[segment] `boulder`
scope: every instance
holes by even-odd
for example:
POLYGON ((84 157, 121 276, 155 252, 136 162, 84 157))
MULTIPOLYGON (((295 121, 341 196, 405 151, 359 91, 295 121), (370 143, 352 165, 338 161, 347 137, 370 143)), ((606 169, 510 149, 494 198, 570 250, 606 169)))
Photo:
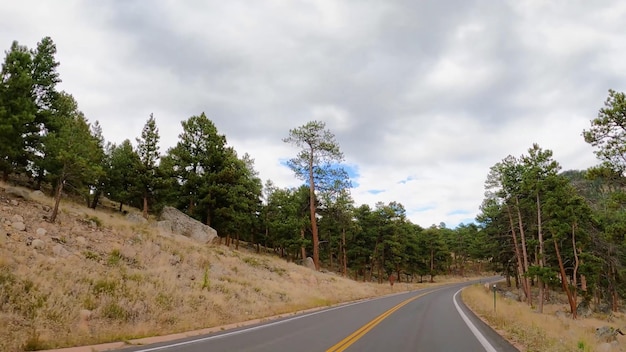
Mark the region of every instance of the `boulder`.
POLYGON ((606 342, 618 341, 617 340, 617 334, 624 335, 624 333, 622 333, 620 329, 616 329, 612 327, 606 326, 602 326, 598 328, 597 328, 595 333, 596 337, 599 341, 606 342))
POLYGON ((17 231, 25 231, 26 229, 26 225, 22 222, 13 222, 11 225, 11 227, 17 231))
POLYGON ((68 257, 70 254, 70 252, 64 248, 61 244, 57 244, 59 245, 54 246, 52 250, 54 254, 58 257, 68 257))
POLYGON ((24 218, 20 215, 14 215, 11 217, 11 221, 14 222, 24 222, 24 218))
POLYGON ((315 270, 315 265, 313 259, 311 257, 307 257, 304 261, 304 266, 310 269, 315 270))
POLYGON ((44 193, 40 190, 35 190, 32 194, 33 196, 38 197, 44 197, 44 193))
POLYGON ((14 187, 10 187, 6 189, 6 193, 16 197, 28 200, 30 198, 29 193, 27 190, 20 188, 14 187))
POLYGON ((209 243, 214 241, 218 236, 216 230, 190 217, 178 210, 172 207, 165 207, 160 216, 160 220, 158 223, 158 227, 163 231, 170 232, 170 233, 182 235, 202 243, 209 243))
POLYGON ((33 240, 32 240, 31 244, 34 249, 38 249, 40 250, 45 249, 45 242, 39 239, 35 239, 33 240))
POLYGON ((44 228, 39 228, 36 230, 36 234, 39 236, 45 236, 47 232, 44 228))
POLYGON ((135 213, 129 213, 124 217, 128 220, 127 221, 135 223, 142 223, 140 224, 146 223, 149 221, 142 216, 142 215, 135 213))
POLYGON ((583 318, 591 316, 593 312, 590 306, 589 301, 583 300, 578 304, 577 309, 577 316, 583 318))

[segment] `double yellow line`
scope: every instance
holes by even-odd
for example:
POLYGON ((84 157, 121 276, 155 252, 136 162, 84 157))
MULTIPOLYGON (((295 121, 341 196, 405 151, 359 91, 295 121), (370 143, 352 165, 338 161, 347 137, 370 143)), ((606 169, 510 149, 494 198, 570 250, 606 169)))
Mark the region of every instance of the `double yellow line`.
POLYGON ((413 301, 435 291, 429 291, 431 292, 424 293, 408 299, 402 302, 380 315, 363 326, 327 350, 326 352, 340 352, 344 351, 376 326, 386 318, 404 306, 413 301))

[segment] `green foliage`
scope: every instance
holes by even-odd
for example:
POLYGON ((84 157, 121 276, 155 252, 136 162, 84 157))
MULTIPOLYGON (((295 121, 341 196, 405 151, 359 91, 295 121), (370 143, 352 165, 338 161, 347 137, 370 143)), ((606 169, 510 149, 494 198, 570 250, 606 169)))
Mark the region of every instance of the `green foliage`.
POLYGON ((112 301, 105 304, 101 309, 101 314, 104 318, 112 320, 125 321, 129 321, 131 316, 130 312, 118 303, 113 301, 112 301))
POLYGON ((115 296, 118 289, 118 285, 117 281, 104 279, 100 279, 93 283, 91 287, 91 292, 95 295, 99 297, 105 295, 115 296))
POLYGON ((32 58, 28 49, 14 41, 6 55, 0 74, 0 142, 0 170, 3 174, 3 179, 6 180, 9 173, 16 169, 25 168, 29 157, 27 137, 37 132, 34 125, 35 120, 36 106, 33 95, 32 58))
POLYGON ((83 254, 85 257, 87 259, 95 261, 99 261, 101 258, 101 256, 97 253, 87 250, 83 252, 83 254))
POLYGON ((140 187, 143 204, 143 211, 144 217, 148 217, 149 204, 155 191, 161 186, 161 179, 157 163, 160 157, 158 142, 160 138, 158 129, 153 115, 151 113, 142 131, 141 138, 137 138, 137 147, 136 151, 140 161, 139 168, 139 174, 136 175, 140 187))
POLYGON ((107 261, 109 265, 114 266, 118 265, 123 258, 123 257, 120 252, 119 249, 113 249, 108 258, 108 261, 107 261))
POLYGON ((203 282, 201 288, 201 289, 205 289, 208 291, 210 291, 210 287, 209 270, 209 266, 207 266, 204 271, 203 278, 203 282))
POLYGON ((599 159, 603 161, 612 168, 623 174, 626 169, 626 137, 626 95, 622 92, 617 92, 611 89, 609 95, 604 104, 604 107, 600 109, 597 117, 591 121, 591 129, 583 131, 583 135, 586 142, 597 148, 595 152, 599 159))
POLYGON ((140 173, 141 165, 141 161, 139 156, 132 146, 130 140, 126 139, 119 145, 113 145, 110 150, 110 165, 107 171, 107 186, 106 191, 111 199, 120 203, 119 211, 122 211, 123 203, 140 207, 141 187, 139 180, 136 176, 140 173))

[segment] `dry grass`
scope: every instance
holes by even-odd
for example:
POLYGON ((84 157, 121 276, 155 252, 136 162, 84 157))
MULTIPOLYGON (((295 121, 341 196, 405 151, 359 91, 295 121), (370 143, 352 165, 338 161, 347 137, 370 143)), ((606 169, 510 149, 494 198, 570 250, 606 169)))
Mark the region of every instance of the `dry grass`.
POLYGON ((462 297, 465 303, 478 315, 501 334, 523 351, 533 352, 610 351, 623 351, 617 346, 609 346, 595 337, 595 329, 601 326, 608 325, 617 328, 626 326, 626 320, 622 314, 607 316, 597 315, 591 318, 573 320, 565 314, 556 315, 557 311, 568 312, 568 306, 563 304, 549 304, 545 305, 543 314, 539 314, 524 303, 508 299, 498 295, 496 303, 496 309, 494 313, 493 292, 486 290, 482 285, 475 285, 465 289, 462 293, 462 297))
MULTIPOLYGON (((160 234, 153 223, 144 224, 130 223, 120 214, 93 210, 68 202, 63 202, 57 223, 51 224, 43 220, 53 200, 47 197, 37 197, 29 201, 19 200, 19 206, 9 204, 10 197, 0 190, 0 229, 4 230, 0 237, 0 351, 15 351, 54 348, 126 340, 217 326, 390 293, 389 285, 355 282, 333 274, 315 272, 268 254, 256 254, 251 251, 201 245, 184 237, 160 234), (27 231, 14 231, 7 220, 15 215, 24 216, 27 231), (35 249, 27 244, 29 237, 43 240, 47 246, 43 249, 35 249), (38 227, 46 230, 46 235, 36 235, 38 227), (58 252, 59 247, 68 252, 58 252)), ((393 290, 418 286, 397 286, 393 290)))

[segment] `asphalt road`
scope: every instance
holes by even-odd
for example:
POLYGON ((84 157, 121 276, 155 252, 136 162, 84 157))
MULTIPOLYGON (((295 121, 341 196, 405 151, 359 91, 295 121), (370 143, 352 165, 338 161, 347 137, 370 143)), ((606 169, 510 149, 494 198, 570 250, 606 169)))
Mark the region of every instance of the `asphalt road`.
POLYGON ((461 288, 476 282, 470 281, 460 284, 452 284, 437 288, 423 289, 339 306, 247 327, 165 343, 124 349, 123 352, 150 352, 154 351, 175 352, 205 352, 236 351, 245 352, 308 351, 385 351, 389 352, 416 351, 442 352, 459 351, 469 352, 474 351, 503 352, 519 351, 473 315, 462 303, 458 293, 461 288))

